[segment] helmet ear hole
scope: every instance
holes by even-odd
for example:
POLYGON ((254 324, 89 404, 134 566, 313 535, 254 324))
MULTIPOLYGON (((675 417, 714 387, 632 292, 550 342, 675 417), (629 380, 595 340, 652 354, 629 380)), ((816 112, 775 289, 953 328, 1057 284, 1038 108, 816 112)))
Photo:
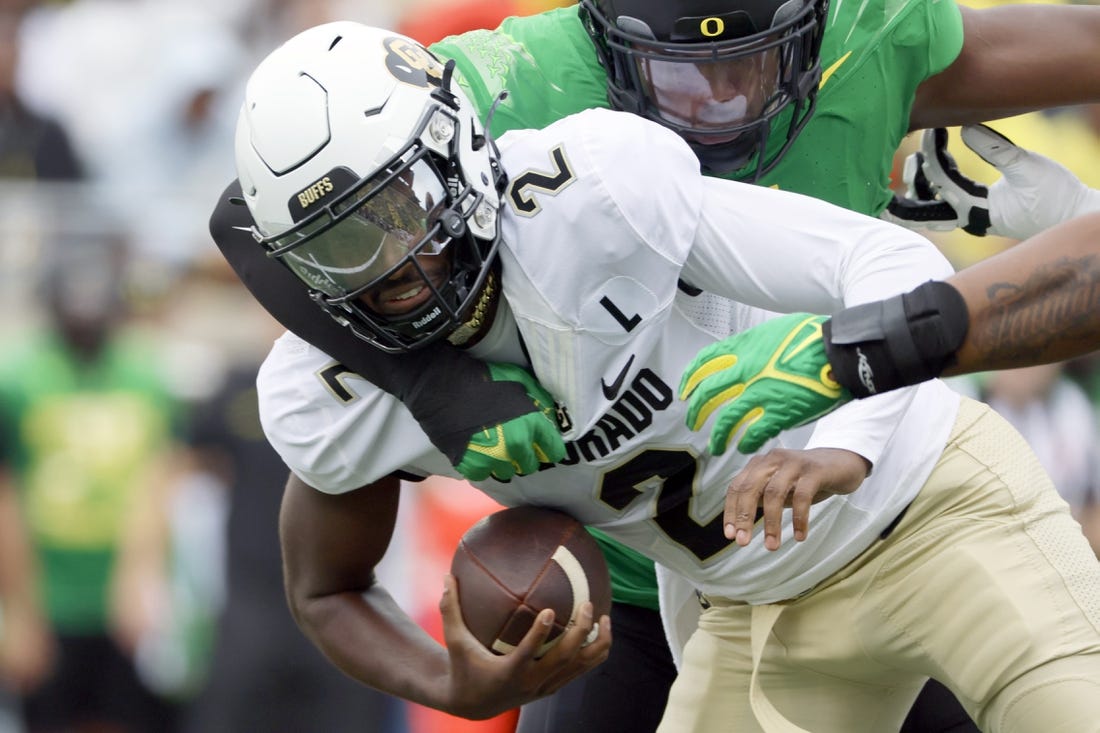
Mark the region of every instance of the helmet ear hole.
POLYGON ((786 23, 808 4, 806 0, 786 0, 776 11, 773 17, 771 26, 774 27, 786 23))
POLYGON ((445 209, 441 214, 439 221, 443 232, 446 236, 452 239, 457 239, 464 236, 467 230, 465 220, 456 212, 452 209, 445 209))
POLYGON ((624 33, 636 36, 640 38, 647 38, 653 40, 657 39, 650 27, 644 21, 628 16, 621 16, 615 19, 616 26, 624 33))

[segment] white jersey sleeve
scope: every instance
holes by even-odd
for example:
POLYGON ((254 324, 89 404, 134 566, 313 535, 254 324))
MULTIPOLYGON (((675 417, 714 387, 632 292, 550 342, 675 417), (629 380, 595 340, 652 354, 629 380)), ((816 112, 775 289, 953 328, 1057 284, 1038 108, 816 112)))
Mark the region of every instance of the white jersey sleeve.
POLYGON ((929 279, 942 279, 954 273, 950 263, 928 239, 915 232, 799 194, 706 177, 703 181, 704 201, 691 250, 681 277, 693 286, 757 307, 782 313, 800 311, 829 314, 847 306, 877 300, 910 289, 929 279))
MULTIPOLYGON (((798 194, 716 179, 705 179, 705 202, 690 256, 685 263, 683 278, 693 285, 748 304, 782 312, 803 311, 831 314, 847 306, 876 300, 910 290, 926 280, 947 278, 954 271, 947 260, 929 240, 915 232, 798 194)), ((805 447, 841 448, 855 452, 877 465, 900 417, 916 394, 916 387, 852 403, 817 422, 805 447)))
POLYGON ((411 414, 397 399, 370 384, 297 336, 287 333, 277 339, 257 376, 260 418, 266 437, 290 469, 307 484, 326 493, 343 493, 360 487, 400 470, 422 477, 431 474, 457 476, 444 455, 434 448, 411 414))

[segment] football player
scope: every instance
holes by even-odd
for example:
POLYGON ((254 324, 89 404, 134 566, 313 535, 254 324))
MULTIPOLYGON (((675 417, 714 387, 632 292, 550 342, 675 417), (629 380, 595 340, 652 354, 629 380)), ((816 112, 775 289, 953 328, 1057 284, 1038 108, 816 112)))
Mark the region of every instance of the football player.
MULTIPOLYGON (((948 263, 923 236, 795 194, 698 175, 698 160, 683 138, 636 116, 594 109, 538 130, 504 135, 498 148, 446 67, 402 37, 352 24, 334 24, 309 30, 274 52, 250 78, 238 134, 238 175, 263 248, 286 267, 309 297, 372 345, 404 354, 446 337, 481 360, 528 366, 546 389, 534 395, 541 419, 558 423, 568 441, 564 459, 535 473, 479 480, 476 485, 503 504, 539 503, 563 509, 652 560, 705 595, 701 623, 686 646, 661 731, 756 730, 875 731, 899 727, 923 682, 933 674, 948 684, 983 728, 998 730, 1078 729, 1096 720, 1100 655, 1095 616, 1100 577, 1090 550, 1023 440, 986 408, 932 381, 885 400, 854 402, 755 457, 707 453, 705 436, 689 430, 674 388, 694 351, 781 311, 826 310, 873 300, 951 273, 948 263), (722 508, 730 478, 762 496, 764 534, 732 542, 722 535, 722 508), (699 292, 709 293, 705 313, 695 307, 699 292)), ((532 658, 548 627, 537 623, 515 654, 493 658, 464 629, 452 591, 443 596, 447 649, 428 640, 374 582, 372 572, 392 532, 400 476, 459 475, 400 403, 289 333, 277 342, 258 380, 265 431, 292 471, 280 524, 290 602, 305 632, 347 673, 377 688, 466 717, 481 718, 549 693, 605 657, 610 639, 606 618, 595 643, 581 646, 591 624, 582 621, 549 655, 532 658)))
MULTIPOLYGON (((893 153, 908 130, 984 120, 1037 108, 1100 98, 1100 81, 1087 71, 1100 63, 1100 8, 1018 5, 979 11, 956 6, 953 1, 831 3, 821 0, 767 0, 741 5, 718 0, 585 0, 577 6, 505 21, 500 29, 453 36, 430 47, 435 55, 456 60, 456 78, 484 117, 493 106, 491 132, 540 127, 575 111, 606 106, 637 113, 681 133, 697 154, 706 173, 804 193, 872 215, 889 208, 895 219, 924 221, 928 211, 893 198, 888 185, 893 153)), ((248 211, 232 205, 239 193, 235 184, 221 197, 211 225, 216 241, 262 303, 288 327, 356 372, 402 398, 433 440, 467 479, 528 473, 563 454, 560 436, 540 421, 531 401, 538 388, 523 371, 488 367, 444 346, 426 347, 431 354, 380 355, 323 315, 250 244, 248 211)), ((656 582, 651 562, 596 531, 611 567, 616 602, 612 613, 623 632, 597 689, 540 704, 568 706, 561 713, 571 721, 586 700, 620 696, 622 689, 645 689, 644 699, 659 701, 676 670, 658 643, 636 645, 632 639, 652 638, 657 627, 656 582)), ((653 729, 659 704, 644 723, 646 705, 634 705, 628 717, 616 713, 591 724, 604 731, 617 724, 631 733, 653 729)), ((709 296, 700 293, 690 307, 705 315, 709 296)), ((524 710, 525 720, 558 712, 524 710)))

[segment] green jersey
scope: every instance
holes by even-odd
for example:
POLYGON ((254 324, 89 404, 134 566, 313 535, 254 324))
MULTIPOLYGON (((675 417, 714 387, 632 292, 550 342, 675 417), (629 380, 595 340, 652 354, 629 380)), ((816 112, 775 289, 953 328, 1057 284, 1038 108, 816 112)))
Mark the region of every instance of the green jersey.
MULTIPOLYGON (((823 73, 814 114, 783 159, 758 183, 808 195, 863 213, 877 216, 892 198, 889 186, 893 157, 907 131, 913 99, 920 83, 947 67, 959 55, 963 38, 961 15, 954 0, 865 0, 859 3, 834 1, 830 8, 821 54, 823 73)), ((607 107, 606 77, 579 17, 576 5, 532 16, 508 18, 495 31, 475 31, 447 38, 430 47, 441 57, 455 59, 458 80, 477 108, 486 114, 502 90, 508 92, 491 119, 491 132, 498 136, 511 129, 540 128, 562 117, 593 107, 607 107)), ((657 609, 656 581, 651 561, 593 531, 603 547, 611 570, 614 600, 657 609)), ((771 137, 769 155, 782 145, 781 135, 771 137)))
POLYGON ((151 359, 151 350, 128 341, 114 344, 92 365, 80 365, 55 338, 29 339, 6 352, 0 363, 0 438, 3 463, 14 475, 40 565, 45 608, 52 623, 63 633, 101 633, 106 630, 107 592, 123 518, 136 493, 145 488, 149 463, 170 438, 173 419, 172 404, 151 359))

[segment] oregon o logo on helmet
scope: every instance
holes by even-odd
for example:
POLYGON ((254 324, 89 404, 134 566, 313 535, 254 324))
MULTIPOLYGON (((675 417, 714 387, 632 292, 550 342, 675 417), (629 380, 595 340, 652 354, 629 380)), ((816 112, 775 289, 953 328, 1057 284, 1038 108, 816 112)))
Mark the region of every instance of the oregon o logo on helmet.
POLYGON ((709 38, 717 37, 723 34, 725 30, 725 23, 723 19, 718 17, 708 17, 701 20, 699 28, 702 35, 709 38))
POLYGON ((406 38, 394 36, 386 39, 383 43, 388 52, 385 64, 390 73, 398 80, 419 87, 439 86, 441 83, 443 66, 433 55, 420 45, 406 38))

